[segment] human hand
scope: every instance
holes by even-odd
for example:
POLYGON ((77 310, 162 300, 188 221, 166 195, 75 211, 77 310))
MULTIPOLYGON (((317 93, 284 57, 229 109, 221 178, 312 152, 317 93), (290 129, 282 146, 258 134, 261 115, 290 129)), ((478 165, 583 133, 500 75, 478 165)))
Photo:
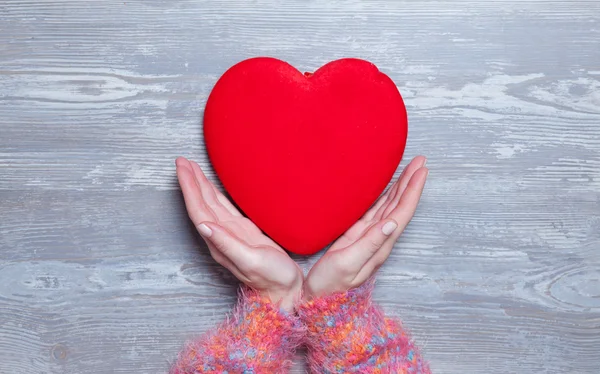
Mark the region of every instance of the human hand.
POLYGON ((198 164, 179 156, 176 161, 177 176, 182 190, 188 215, 205 241, 211 254, 215 261, 229 270, 239 280, 281 306, 285 310, 292 311, 301 294, 303 279, 303 273, 297 264, 289 257, 287 253, 272 240, 263 234, 257 226, 241 214, 227 198, 206 178, 198 164))
POLYGON ((389 256, 395 243, 414 215, 424 187, 428 172, 425 166, 426 158, 421 155, 412 160, 389 190, 371 207, 369 211, 332 245, 319 261, 313 266, 306 278, 304 286, 304 298, 308 300, 336 292, 346 291, 360 286, 374 274, 389 256))

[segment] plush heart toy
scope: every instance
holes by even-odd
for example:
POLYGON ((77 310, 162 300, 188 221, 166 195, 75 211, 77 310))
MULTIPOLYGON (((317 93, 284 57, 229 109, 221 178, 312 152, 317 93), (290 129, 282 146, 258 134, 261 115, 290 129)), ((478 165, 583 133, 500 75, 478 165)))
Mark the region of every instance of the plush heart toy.
POLYGON ((218 80, 207 101, 204 117, 204 134, 209 157, 220 180, 235 202, 252 221, 282 247, 297 254, 308 255, 317 252, 342 234, 368 210, 390 181, 402 158, 407 136, 407 114, 401 95, 392 80, 369 62, 357 59, 340 59, 324 65, 313 74, 300 72, 288 63, 272 58, 261 57, 243 61, 233 66, 218 80))

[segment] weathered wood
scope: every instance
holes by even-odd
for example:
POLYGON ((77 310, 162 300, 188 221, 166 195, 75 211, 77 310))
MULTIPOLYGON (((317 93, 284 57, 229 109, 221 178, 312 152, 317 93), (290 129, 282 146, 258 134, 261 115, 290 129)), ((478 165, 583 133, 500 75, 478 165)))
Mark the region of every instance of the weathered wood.
MULTIPOLYGON (((205 99, 219 75, 234 62, 256 55, 274 55, 308 72, 335 58, 352 56, 370 59, 397 82, 409 108, 410 128, 406 159, 420 153, 428 156, 431 173, 421 208, 380 275, 376 298, 391 313, 403 318, 437 373, 598 373, 600 366, 600 5, 597 1, 325 1, 80 1, 4 0, 0 5, 0 373, 164 373, 185 340, 213 327, 235 303, 235 279, 211 260, 187 219, 174 174, 174 157, 184 155, 199 161, 214 181, 202 144, 201 119, 205 99)), ((314 258, 297 258, 307 270, 314 258)))

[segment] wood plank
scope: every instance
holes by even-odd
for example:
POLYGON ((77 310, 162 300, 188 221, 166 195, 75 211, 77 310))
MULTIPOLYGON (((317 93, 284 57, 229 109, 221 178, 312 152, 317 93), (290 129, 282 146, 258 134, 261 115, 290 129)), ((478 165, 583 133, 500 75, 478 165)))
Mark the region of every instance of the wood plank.
MULTIPOLYGON (((395 80, 409 109, 410 130, 404 165, 414 154, 428 155, 431 174, 420 210, 380 274, 375 297, 392 314, 400 317, 413 333, 436 373, 597 373, 600 368, 600 66, 600 3, 596 1, 348 1, 198 0, 158 1, 4 0, 0 8, 0 373, 164 373, 185 340, 206 331, 222 320, 235 301, 236 279, 213 262, 187 219, 174 173, 174 157, 184 155, 196 159, 217 183, 204 152, 201 119, 206 98, 219 75, 234 62, 256 55, 274 55, 310 72, 331 59, 350 56, 370 59, 395 80)), ((295 258, 306 271, 319 257, 295 258)), ((300 357, 293 373, 305 371, 300 357)))

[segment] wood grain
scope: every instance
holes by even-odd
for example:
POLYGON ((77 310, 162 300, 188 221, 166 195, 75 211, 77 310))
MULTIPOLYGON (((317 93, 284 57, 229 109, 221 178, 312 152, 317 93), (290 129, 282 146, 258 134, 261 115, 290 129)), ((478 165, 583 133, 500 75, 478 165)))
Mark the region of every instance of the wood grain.
MULTIPOLYGON (((599 373, 600 354, 600 3, 596 1, 347 1, 203 0, 155 1, 7 0, 0 2, 0 373, 163 373, 186 340, 213 327, 234 304, 236 281, 214 262, 188 222, 174 174, 174 158, 180 154, 198 160, 215 181, 204 151, 200 122, 206 98, 219 75, 234 62, 259 54, 283 58, 304 71, 312 71, 331 59, 352 56, 370 59, 395 80, 409 109, 410 132, 405 160, 417 154, 428 155, 431 174, 420 210, 380 274, 376 297, 392 315, 399 316, 413 333, 436 373, 599 373)), ((306 270, 317 258, 297 258, 306 270)), ((294 373, 305 372, 300 359, 294 373)))

